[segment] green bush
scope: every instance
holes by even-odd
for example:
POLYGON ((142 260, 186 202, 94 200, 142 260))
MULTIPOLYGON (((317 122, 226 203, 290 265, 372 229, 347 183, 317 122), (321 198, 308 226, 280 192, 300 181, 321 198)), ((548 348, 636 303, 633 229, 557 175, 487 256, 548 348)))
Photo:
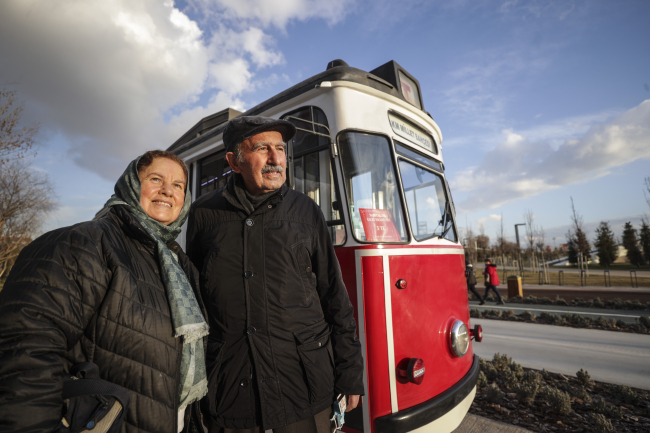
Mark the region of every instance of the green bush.
POLYGON ((512 362, 512 359, 505 354, 501 355, 500 353, 496 353, 493 357, 492 364, 495 368, 496 370, 501 371, 505 371, 512 362))
POLYGON ((638 399, 638 395, 634 390, 629 387, 624 385, 614 387, 614 394, 616 398, 626 403, 631 404, 635 403, 638 399))
POLYGON ((526 383, 522 384, 517 384, 516 389, 517 396, 519 400, 525 403, 532 403, 534 400, 538 392, 540 387, 539 383, 526 383))
POLYGON ((592 301, 593 307, 598 308, 603 308, 605 307, 605 303, 598 297, 592 301))
POLYGON ((525 311, 519 315, 523 320, 532 321, 533 323, 536 319, 536 315, 535 314, 530 312, 531 311, 525 311))
POLYGON ((580 384, 584 387, 589 387, 593 385, 595 383, 591 380, 590 376, 587 371, 586 371, 581 368, 576 374, 576 376, 580 384))
POLYGON ((515 316, 515 314, 513 310, 504 310, 502 314, 502 318, 508 319, 516 317, 515 316))
POLYGON ((480 371, 479 374, 478 378, 477 383, 478 388, 485 388, 487 385, 488 381, 486 375, 482 372, 484 371, 480 371))
POLYGON ((569 394, 558 389, 553 387, 546 388, 546 394, 545 396, 549 404, 551 410, 555 413, 561 415, 568 415, 571 411, 571 405, 570 398, 569 394))
POLYGON ((645 308, 644 305, 639 302, 639 300, 632 300, 634 301, 630 301, 629 300, 631 309, 636 310, 642 310, 645 308))
POLYGON ((492 363, 488 363, 483 371, 485 372, 486 377, 490 380, 496 380, 498 377, 499 373, 492 363))
POLYGON ((615 430, 612 424, 604 415, 592 413, 591 415, 592 421, 595 426, 595 432, 600 433, 610 433, 615 431, 615 430))
POLYGON ((609 323, 606 319, 601 316, 596 320, 595 324, 601 327, 607 328, 609 327, 609 323))
POLYGON ((482 316, 482 314, 480 310, 473 308, 471 309, 470 310, 470 317, 473 318, 481 318, 482 316))
POLYGON ((587 403, 591 403, 592 399, 588 391, 583 387, 582 387, 577 391, 576 396, 581 399, 585 402, 587 403))
POLYGON ((547 380, 551 377, 549 372, 545 369, 543 369, 540 373, 543 378, 543 379, 547 380))
POLYGON ((504 394, 495 383, 493 383, 487 387, 486 392, 486 398, 488 402, 493 403, 499 403, 502 399, 504 395, 504 394))
POLYGON ((523 303, 532 304, 536 304, 537 302, 537 298, 534 296, 529 296, 525 298, 523 298, 523 303))
POLYGON ((539 319, 545 322, 551 323, 552 324, 560 322, 560 318, 558 315, 546 312, 542 312, 539 317, 539 319))
POLYGON ((555 302, 556 305, 561 306, 566 306, 568 305, 567 301, 566 301, 558 296, 557 295, 555 302))
POLYGON ((619 328, 624 328, 626 325, 626 323, 621 320, 616 320, 616 327, 619 328))
POLYGON ((505 381, 508 388, 513 388, 517 385, 518 381, 516 375, 513 371, 508 368, 502 374, 502 376, 505 381))
POLYGON ((500 310, 495 310, 489 309, 491 310, 485 310, 484 315, 485 318, 489 317, 500 318, 502 315, 502 311, 500 310))
POLYGON ((540 304, 551 305, 553 304, 553 301, 547 297, 542 297, 538 299, 538 301, 540 304))
POLYGON ((542 374, 532 370, 529 370, 524 373, 523 380, 523 382, 529 384, 541 384, 542 378, 542 374))
POLYGON ((514 361, 510 363, 509 368, 515 375, 517 379, 517 381, 521 381, 522 380, 524 375, 524 371, 523 367, 519 364, 514 361))
POLYGON ((601 397, 594 405, 594 411, 600 414, 602 414, 615 419, 619 419, 622 417, 622 413, 619 407, 615 406, 609 405, 605 402, 604 398, 601 397))
POLYGON ((647 316, 643 315, 638 318, 638 323, 642 325, 647 328, 650 328, 650 316, 647 316))

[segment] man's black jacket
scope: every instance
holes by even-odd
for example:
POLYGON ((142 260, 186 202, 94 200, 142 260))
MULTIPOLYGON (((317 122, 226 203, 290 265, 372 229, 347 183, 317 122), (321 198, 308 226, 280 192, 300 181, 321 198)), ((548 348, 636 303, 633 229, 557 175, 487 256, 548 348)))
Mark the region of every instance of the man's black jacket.
POLYGON ((279 193, 270 198, 249 215, 235 199, 224 196, 225 187, 201 197, 193 204, 188 223, 187 254, 200 272, 202 296, 210 317, 210 331, 207 359, 209 382, 208 398, 204 399, 203 412, 211 418, 210 422, 223 427, 248 428, 261 424, 266 429, 293 423, 320 412, 331 405, 335 393, 362 395, 364 390, 362 381, 363 363, 353 312, 323 215, 316 203, 305 195, 283 186, 279 193))
MULTIPOLYGON (((162 281, 154 242, 128 211, 123 206, 114 206, 106 217, 46 233, 25 247, 19 256, 0 294, 0 432, 54 432, 63 416, 62 380, 73 364, 88 361, 98 365, 101 378, 130 390, 130 402, 122 433, 177 433, 180 363, 182 351, 182 338, 175 338, 167 295, 162 281)), ((198 288, 198 273, 175 242, 168 245, 178 255, 180 263, 194 289, 198 303, 202 305, 198 288)))

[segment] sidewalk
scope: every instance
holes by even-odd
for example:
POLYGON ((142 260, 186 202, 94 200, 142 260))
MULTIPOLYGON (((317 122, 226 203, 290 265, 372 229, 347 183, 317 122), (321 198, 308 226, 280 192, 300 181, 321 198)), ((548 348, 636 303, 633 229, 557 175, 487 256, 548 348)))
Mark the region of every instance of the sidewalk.
POLYGON ((457 429, 452 432, 454 433, 529 433, 531 431, 519 427, 472 414, 468 414, 457 429))
MULTIPOLYGON (((524 297, 530 296, 541 297, 547 297, 554 300, 557 295, 568 301, 577 297, 585 299, 592 299, 598 297, 602 300, 612 300, 618 298, 624 300, 638 300, 642 303, 650 302, 650 288, 614 287, 590 286, 569 286, 526 284, 522 288, 524 297)), ((497 287, 503 296, 507 296, 507 284, 502 284, 497 287)), ((484 287, 477 286, 478 291, 482 296, 484 293, 484 287)))

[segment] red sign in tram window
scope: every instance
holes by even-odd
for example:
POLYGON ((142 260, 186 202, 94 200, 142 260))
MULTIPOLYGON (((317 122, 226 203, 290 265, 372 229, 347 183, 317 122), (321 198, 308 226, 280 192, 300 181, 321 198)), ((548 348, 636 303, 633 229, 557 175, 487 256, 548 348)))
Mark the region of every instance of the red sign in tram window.
POLYGON ((385 209, 368 209, 360 208, 359 210, 367 241, 374 242, 400 242, 401 238, 387 210, 385 209))

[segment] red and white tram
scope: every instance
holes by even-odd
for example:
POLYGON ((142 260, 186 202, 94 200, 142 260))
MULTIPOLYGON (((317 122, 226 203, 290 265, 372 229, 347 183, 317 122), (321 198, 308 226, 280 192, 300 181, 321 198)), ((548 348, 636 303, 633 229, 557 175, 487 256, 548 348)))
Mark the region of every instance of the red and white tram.
MULTIPOLYGON (((472 339, 480 341, 480 327, 471 330, 464 270, 464 250, 459 242, 454 217, 454 206, 445 176, 441 147, 442 136, 439 127, 424 109, 419 82, 395 62, 391 61, 370 72, 350 67, 343 61, 337 60, 329 63, 326 70, 286 90, 244 113, 286 119, 296 126, 298 133, 288 147, 287 180, 291 187, 311 197, 321 208, 329 226, 350 298, 354 306, 366 365, 364 377, 366 396, 359 408, 346 414, 345 432, 450 432, 458 426, 466 414, 475 395, 479 358, 473 354, 472 339)), ((222 142, 222 133, 227 121, 242 113, 229 109, 203 119, 169 148, 190 166, 193 199, 225 185, 230 172, 222 142)))

